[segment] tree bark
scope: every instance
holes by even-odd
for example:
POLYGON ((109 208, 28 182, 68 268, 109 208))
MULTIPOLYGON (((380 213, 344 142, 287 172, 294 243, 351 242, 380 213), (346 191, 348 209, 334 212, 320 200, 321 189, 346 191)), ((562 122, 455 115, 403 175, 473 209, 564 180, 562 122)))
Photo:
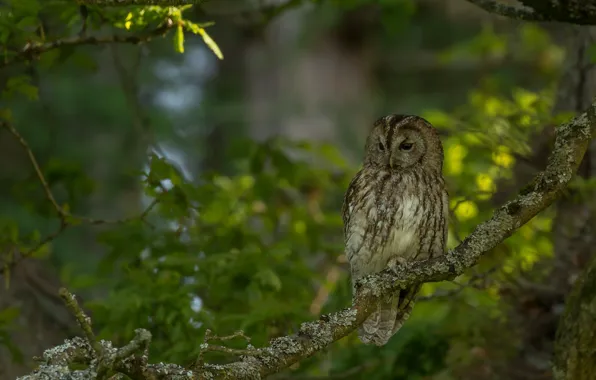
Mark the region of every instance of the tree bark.
POLYGON ((567 299, 565 311, 558 328, 553 369, 554 380, 593 380, 596 373, 596 357, 594 353, 596 346, 596 256, 591 259, 587 268, 576 282, 573 290, 567 299))

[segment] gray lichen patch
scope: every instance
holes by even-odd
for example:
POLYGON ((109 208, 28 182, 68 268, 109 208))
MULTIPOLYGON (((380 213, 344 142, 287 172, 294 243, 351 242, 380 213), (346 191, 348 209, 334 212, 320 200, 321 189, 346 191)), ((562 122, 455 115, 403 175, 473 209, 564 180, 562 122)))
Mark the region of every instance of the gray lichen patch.
POLYGON ((366 276, 358 280, 359 288, 358 292, 363 295, 371 295, 374 297, 380 297, 384 294, 386 294, 390 285, 380 280, 379 276, 369 275, 371 276, 366 276))
POLYGON ((224 374, 216 378, 242 380, 261 380, 262 378, 259 369, 258 361, 253 358, 246 359, 248 360, 237 362, 232 363, 222 366, 225 369, 219 373, 224 374))
POLYGON ((65 340, 63 344, 49 349, 45 350, 42 357, 45 364, 62 366, 67 365, 75 358, 92 358, 92 350, 89 344, 83 339, 79 337, 65 340))
POLYGON ((271 344, 269 354, 273 356, 279 356, 280 353, 290 354, 291 355, 299 353, 302 349, 302 344, 293 336, 283 336, 275 339, 271 341, 271 344))
POLYGON ((193 373, 189 371, 183 367, 175 364, 166 363, 160 362, 160 363, 149 366, 153 372, 157 375, 162 376, 168 379, 181 379, 179 380, 188 379, 192 379, 193 373), (192 377, 187 377, 190 375, 192 377))
POLYGON ((317 351, 330 344, 334 341, 333 336, 333 330, 332 325, 328 323, 307 322, 301 324, 300 330, 300 334, 308 337, 309 341, 308 345, 305 345, 307 350, 313 350, 317 351))
POLYGON ((357 315, 357 310, 352 308, 347 308, 333 314, 329 316, 329 323, 333 325, 338 326, 348 327, 354 325, 356 321, 357 315))
POLYGON ((103 357, 110 361, 114 360, 115 357, 118 351, 118 349, 113 346, 112 342, 104 340, 102 340, 99 342, 102 348, 103 352, 103 357))
POLYGON ((47 379, 56 380, 88 380, 95 379, 97 375, 92 369, 71 371, 68 366, 54 365, 42 365, 30 374, 19 378, 16 380, 49 380, 47 379))

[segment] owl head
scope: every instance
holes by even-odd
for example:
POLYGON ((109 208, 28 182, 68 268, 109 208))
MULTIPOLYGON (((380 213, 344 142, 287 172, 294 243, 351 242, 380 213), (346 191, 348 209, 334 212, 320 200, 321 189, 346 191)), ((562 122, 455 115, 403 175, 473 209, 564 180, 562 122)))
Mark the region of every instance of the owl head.
POLYGON ((436 129, 426 120, 414 115, 398 115, 394 114, 379 119, 375 122, 366 142, 364 165, 384 169, 401 171, 420 166, 430 170, 441 172, 443 163, 443 148, 436 129))

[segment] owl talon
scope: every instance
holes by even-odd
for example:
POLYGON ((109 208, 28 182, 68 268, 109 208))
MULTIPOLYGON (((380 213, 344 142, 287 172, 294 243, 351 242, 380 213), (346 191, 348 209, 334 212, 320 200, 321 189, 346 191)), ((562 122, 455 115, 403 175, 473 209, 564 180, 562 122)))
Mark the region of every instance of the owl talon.
POLYGON ((394 257, 390 258, 387 265, 391 270, 394 274, 395 273, 397 272, 397 268, 402 265, 404 265, 408 262, 402 257, 394 257))

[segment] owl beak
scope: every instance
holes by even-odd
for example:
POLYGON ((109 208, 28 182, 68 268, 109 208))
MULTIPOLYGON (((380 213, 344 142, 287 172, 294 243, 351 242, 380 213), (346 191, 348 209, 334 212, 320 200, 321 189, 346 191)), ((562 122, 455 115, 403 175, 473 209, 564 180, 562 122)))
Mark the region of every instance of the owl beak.
POLYGON ((390 155, 389 160, 389 166, 391 169, 395 169, 394 161, 393 160, 393 155, 390 155))

